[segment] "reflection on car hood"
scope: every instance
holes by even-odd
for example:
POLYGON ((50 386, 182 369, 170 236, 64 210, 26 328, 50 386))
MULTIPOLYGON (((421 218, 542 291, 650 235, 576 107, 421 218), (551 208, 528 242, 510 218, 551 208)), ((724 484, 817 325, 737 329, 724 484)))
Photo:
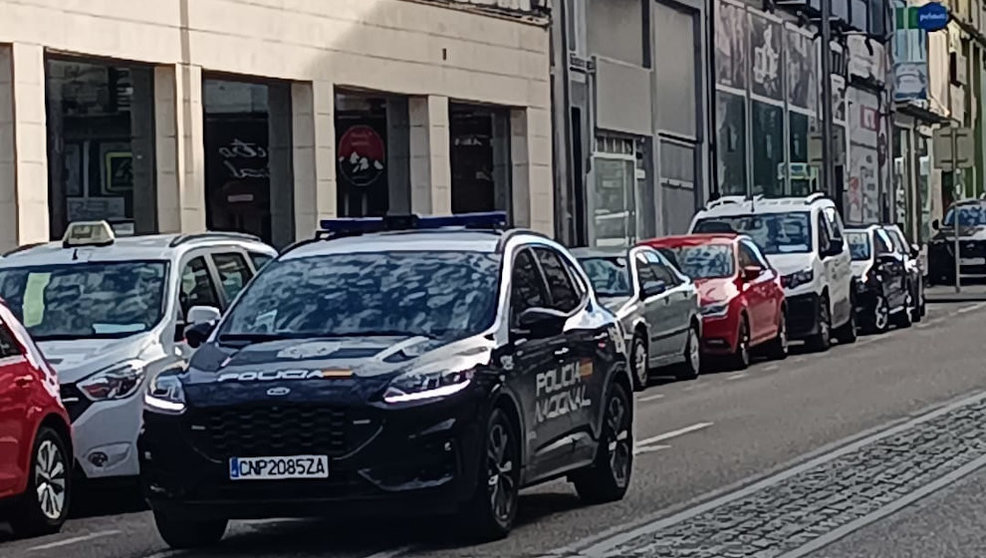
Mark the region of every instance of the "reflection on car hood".
POLYGON ((152 334, 140 334, 118 339, 90 339, 41 341, 37 342, 38 347, 55 370, 61 383, 73 383, 99 370, 130 359, 136 358, 152 339, 152 334))
POLYGON ((236 381, 245 373, 248 382, 250 373, 264 373, 269 375, 281 371, 328 371, 326 376, 349 380, 375 378, 426 366, 455 366, 457 357, 485 355, 486 363, 493 343, 481 337, 474 337, 452 342, 422 337, 346 337, 323 339, 289 339, 255 343, 239 349, 215 343, 206 344, 196 351, 190 363, 186 384, 210 384, 218 382, 236 381))
POLYGON ((782 276, 805 270, 812 267, 812 253, 799 253, 797 254, 776 254, 767 256, 770 263, 782 276))
POLYGON ((731 299, 736 296, 739 292, 732 278, 704 278, 695 280, 695 283, 702 303, 717 302, 723 302, 731 299))

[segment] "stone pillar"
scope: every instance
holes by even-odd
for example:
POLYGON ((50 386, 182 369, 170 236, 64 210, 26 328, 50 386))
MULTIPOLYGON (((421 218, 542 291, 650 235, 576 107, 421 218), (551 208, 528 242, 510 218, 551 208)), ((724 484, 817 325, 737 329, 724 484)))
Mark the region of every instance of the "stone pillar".
POLYGON ((550 115, 547 109, 512 109, 510 117, 512 180, 512 206, 515 225, 523 227, 527 227, 550 236, 554 236, 553 207, 553 187, 551 165, 550 115))
POLYGON ((201 67, 180 64, 173 66, 160 66, 155 69, 155 122, 157 177, 157 207, 159 232, 203 232, 206 228, 205 179, 201 67))
POLYGON ((419 214, 448 215, 452 212, 451 193, 451 172, 449 154, 449 103, 447 97, 439 96, 409 98, 410 143, 409 147, 410 159, 411 200, 412 211, 419 214))
POLYGON ((271 231, 271 242, 276 247, 281 248, 293 242, 295 234, 294 219, 294 192, 292 138, 292 129, 291 84, 282 82, 268 84, 268 160, 270 197, 271 231))
POLYGON ((49 237, 48 195, 44 52, 42 46, 15 43, 11 46, 0 46, 0 249, 9 249, 26 243, 47 241, 49 237))
POLYGON ((319 226, 320 220, 335 217, 337 213, 336 200, 336 173, 334 113, 334 88, 330 82, 319 81, 311 83, 292 83, 292 146, 293 158, 295 235, 297 239, 311 238, 319 226))

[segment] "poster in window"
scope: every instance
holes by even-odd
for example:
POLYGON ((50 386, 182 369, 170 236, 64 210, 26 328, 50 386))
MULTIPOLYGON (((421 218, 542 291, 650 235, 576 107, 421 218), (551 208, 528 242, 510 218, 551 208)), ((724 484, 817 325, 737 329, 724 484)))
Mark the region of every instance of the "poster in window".
POLYGON ((786 50, 788 99, 789 105, 813 111, 817 108, 817 94, 816 51, 811 36, 788 26, 785 30, 787 46, 786 50))
POLYGON ((723 195, 742 195, 746 193, 746 127, 745 114, 746 98, 742 96, 719 91, 716 96, 717 139, 718 143, 717 156, 717 169, 719 193, 723 195))
POLYGON ((128 142, 113 142, 111 143, 100 143, 99 148, 101 162, 100 166, 101 176, 101 195, 106 196, 118 195, 133 191, 133 176, 132 153, 128 142))
POLYGON ((357 124, 350 127, 343 133, 339 141, 338 150, 338 168, 347 181, 354 186, 363 187, 369 186, 376 182, 384 171, 385 159, 385 146, 382 137, 369 125, 357 124))
POLYGON ((749 11, 750 31, 751 93, 779 101, 783 100, 783 75, 781 61, 781 25, 753 11, 749 11))
POLYGON ((744 8, 727 2, 720 2, 716 10, 716 80, 718 84, 735 89, 746 89, 747 49, 748 39, 746 13, 744 8))

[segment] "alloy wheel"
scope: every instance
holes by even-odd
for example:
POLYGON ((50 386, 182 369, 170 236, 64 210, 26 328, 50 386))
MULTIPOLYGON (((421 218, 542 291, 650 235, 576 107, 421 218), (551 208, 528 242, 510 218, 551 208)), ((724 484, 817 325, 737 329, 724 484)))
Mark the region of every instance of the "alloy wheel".
POLYGON ((631 443, 629 414, 625 400, 615 393, 610 399, 606 413, 606 428, 608 460, 613 479, 618 487, 625 487, 629 480, 632 452, 631 443))
POLYGON ((786 324, 786 318, 782 316, 780 322, 779 330, 778 335, 778 344, 781 354, 787 355, 789 351, 789 341, 786 324))
POLYGON ((741 366, 748 366, 750 362, 750 339, 749 328, 745 321, 741 322, 738 340, 737 350, 738 362, 741 366))
POLYGON ((509 523, 517 494, 517 487, 514 471, 515 458, 512 444, 507 427, 502 422, 495 422, 490 429, 487 452, 488 484, 490 508, 498 521, 504 524, 509 523))
POLYGON ((633 361, 635 369, 634 370, 641 389, 647 385, 649 377, 648 368, 648 360, 646 350, 642 342, 638 339, 634 344, 634 348, 633 361))
POLYGON ((699 373, 701 365, 701 350, 698 335, 694 327, 689 329, 688 346, 689 355, 688 356, 690 365, 695 374, 699 373))
POLYGON ((38 503, 42 513, 47 519, 55 521, 61 518, 64 512, 66 493, 66 478, 67 470, 62 452, 54 442, 46 439, 38 447, 35 460, 34 480, 38 503))
POLYGON ((874 308, 874 326, 876 330, 881 331, 885 330, 889 324, 889 308, 887 305, 886 300, 882 297, 877 297, 874 308))

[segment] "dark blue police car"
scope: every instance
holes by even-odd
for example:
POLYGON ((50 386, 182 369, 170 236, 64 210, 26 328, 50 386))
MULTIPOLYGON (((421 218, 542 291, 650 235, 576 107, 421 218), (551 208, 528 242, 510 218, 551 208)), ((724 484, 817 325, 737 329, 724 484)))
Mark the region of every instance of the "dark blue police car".
POLYGON ((579 264, 562 246, 534 232, 506 229, 504 214, 475 214, 450 217, 416 217, 325 221, 318 236, 290 247, 258 274, 212 331, 189 331, 205 340, 186 369, 163 372, 152 381, 145 396, 144 426, 139 441, 142 481, 160 533, 171 547, 188 548, 219 542, 230 519, 393 513, 455 513, 475 535, 487 539, 505 536, 513 524, 520 487, 567 476, 584 499, 595 502, 621 499, 628 486, 633 452, 631 380, 628 374, 623 333, 615 317, 599 305, 579 264))

